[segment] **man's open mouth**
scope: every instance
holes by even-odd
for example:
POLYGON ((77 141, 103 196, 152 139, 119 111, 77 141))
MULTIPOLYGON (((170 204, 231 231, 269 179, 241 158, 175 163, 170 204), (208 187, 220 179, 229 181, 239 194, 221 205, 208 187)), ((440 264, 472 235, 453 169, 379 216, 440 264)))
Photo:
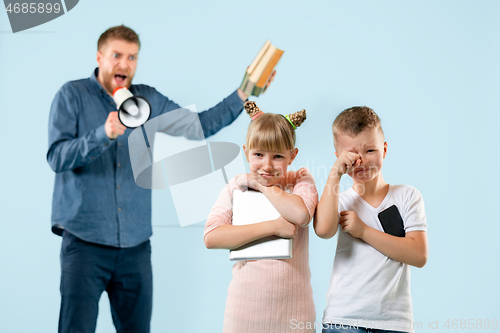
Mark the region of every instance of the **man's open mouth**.
POLYGON ((127 76, 125 75, 120 74, 116 74, 114 77, 117 84, 120 85, 124 84, 126 80, 127 76))

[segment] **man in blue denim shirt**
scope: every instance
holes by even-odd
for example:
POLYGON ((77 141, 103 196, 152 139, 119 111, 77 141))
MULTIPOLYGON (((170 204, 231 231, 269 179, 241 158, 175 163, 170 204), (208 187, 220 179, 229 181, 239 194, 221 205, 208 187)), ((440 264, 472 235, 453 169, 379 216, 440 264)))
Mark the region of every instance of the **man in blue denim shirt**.
MULTIPOLYGON (((59 332, 95 332, 100 294, 106 289, 110 300, 112 316, 117 332, 149 332, 152 307, 151 249, 149 239, 152 234, 151 219, 151 190, 141 188, 135 184, 129 155, 128 138, 131 131, 120 123, 116 111, 117 107, 111 96, 116 87, 127 86, 133 94, 146 98, 151 105, 153 118, 180 107, 150 86, 130 84, 135 73, 140 42, 137 34, 130 28, 120 26, 111 28, 102 34, 98 42, 97 62, 99 66, 89 78, 68 82, 57 92, 51 107, 49 126, 49 147, 47 155, 48 163, 56 173, 52 212, 52 231, 63 236, 61 255, 61 305, 59 321, 59 332)), ((181 113, 164 128, 158 128, 168 134, 200 140, 212 135, 235 120, 241 111, 245 100, 248 96, 238 89, 213 108, 198 114, 187 111, 181 113), (203 131, 195 131, 198 117, 203 131)))

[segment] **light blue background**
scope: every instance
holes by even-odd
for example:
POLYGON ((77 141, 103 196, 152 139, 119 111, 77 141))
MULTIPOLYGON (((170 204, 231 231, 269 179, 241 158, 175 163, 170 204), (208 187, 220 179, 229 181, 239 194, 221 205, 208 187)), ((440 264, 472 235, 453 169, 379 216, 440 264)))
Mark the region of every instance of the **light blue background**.
MULTIPOLYGON (((412 290, 415 321, 423 324, 422 332, 436 332, 426 328, 438 319, 441 332, 446 319, 500 319, 499 260, 499 174, 500 74, 499 57, 500 1, 326 1, 311 3, 304 1, 176 1, 110 1, 82 0, 72 11, 53 21, 19 34, 11 34, 6 12, 0 12, 0 173, 1 177, 0 286, 0 333, 56 332, 59 307, 59 253, 61 239, 50 232, 51 199, 54 175, 46 162, 48 113, 55 92, 67 81, 89 76, 96 65, 96 45, 99 35, 108 27, 124 23, 139 32, 142 44, 135 82, 152 85, 181 105, 195 104, 201 111, 219 102, 240 84, 244 71, 266 39, 285 51, 272 86, 257 102, 264 111, 290 113, 305 108, 309 118, 298 131, 299 154, 294 167, 308 166, 313 173, 320 193, 334 159, 330 125, 339 111, 354 105, 367 105, 375 109, 382 120, 389 148, 383 171, 386 182, 412 184, 423 193, 429 227, 430 259, 423 269, 412 268, 412 290)), ((151 331, 155 333, 180 332, 221 332, 226 292, 231 277, 227 251, 205 249, 202 240, 203 229, 163 227, 178 224, 169 191, 154 192, 153 223, 154 308, 151 331)), ((311 228, 310 256, 313 288, 318 321, 322 315, 337 238, 327 241, 317 238, 311 228)), ((249 119, 244 115, 211 139, 243 144, 249 119)), ((103 294, 97 332, 113 332, 107 297, 103 294)))

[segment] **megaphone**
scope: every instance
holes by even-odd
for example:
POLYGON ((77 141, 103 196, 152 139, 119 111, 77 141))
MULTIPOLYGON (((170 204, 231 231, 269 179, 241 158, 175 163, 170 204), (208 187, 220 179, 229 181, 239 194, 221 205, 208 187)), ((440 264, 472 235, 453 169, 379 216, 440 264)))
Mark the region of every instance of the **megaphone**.
POLYGON ((140 96, 135 96, 129 91, 127 87, 117 87, 113 93, 113 97, 118 109, 118 116, 121 123, 128 128, 135 128, 141 126, 147 121, 148 121, 151 115, 151 107, 148 101, 144 98, 140 96))

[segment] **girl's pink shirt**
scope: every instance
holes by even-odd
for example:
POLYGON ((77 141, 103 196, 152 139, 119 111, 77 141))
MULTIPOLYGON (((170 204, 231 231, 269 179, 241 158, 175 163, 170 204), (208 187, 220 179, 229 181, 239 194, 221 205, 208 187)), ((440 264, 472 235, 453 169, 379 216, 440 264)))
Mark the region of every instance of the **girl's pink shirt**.
MULTIPOLYGON (((315 315, 315 310, 310 279, 308 244, 309 238, 308 227, 299 228, 298 236, 293 240, 293 255, 291 259, 272 259, 241 261, 236 262, 232 269, 232 279, 228 288, 224 318, 223 333, 237 333, 241 332, 252 333, 273 332, 278 333, 314 333, 315 329, 293 329, 292 322, 300 327, 308 327, 306 323, 314 327, 315 315)), ((318 195, 313 177, 305 167, 295 171, 289 171, 281 183, 283 189, 288 189, 282 185, 287 184, 292 193, 301 197, 311 217, 313 216, 318 202, 318 195)), ((220 195, 210 214, 206 223, 204 235, 224 224, 231 224, 232 218, 232 191, 237 187, 233 179, 226 186, 220 195)))

